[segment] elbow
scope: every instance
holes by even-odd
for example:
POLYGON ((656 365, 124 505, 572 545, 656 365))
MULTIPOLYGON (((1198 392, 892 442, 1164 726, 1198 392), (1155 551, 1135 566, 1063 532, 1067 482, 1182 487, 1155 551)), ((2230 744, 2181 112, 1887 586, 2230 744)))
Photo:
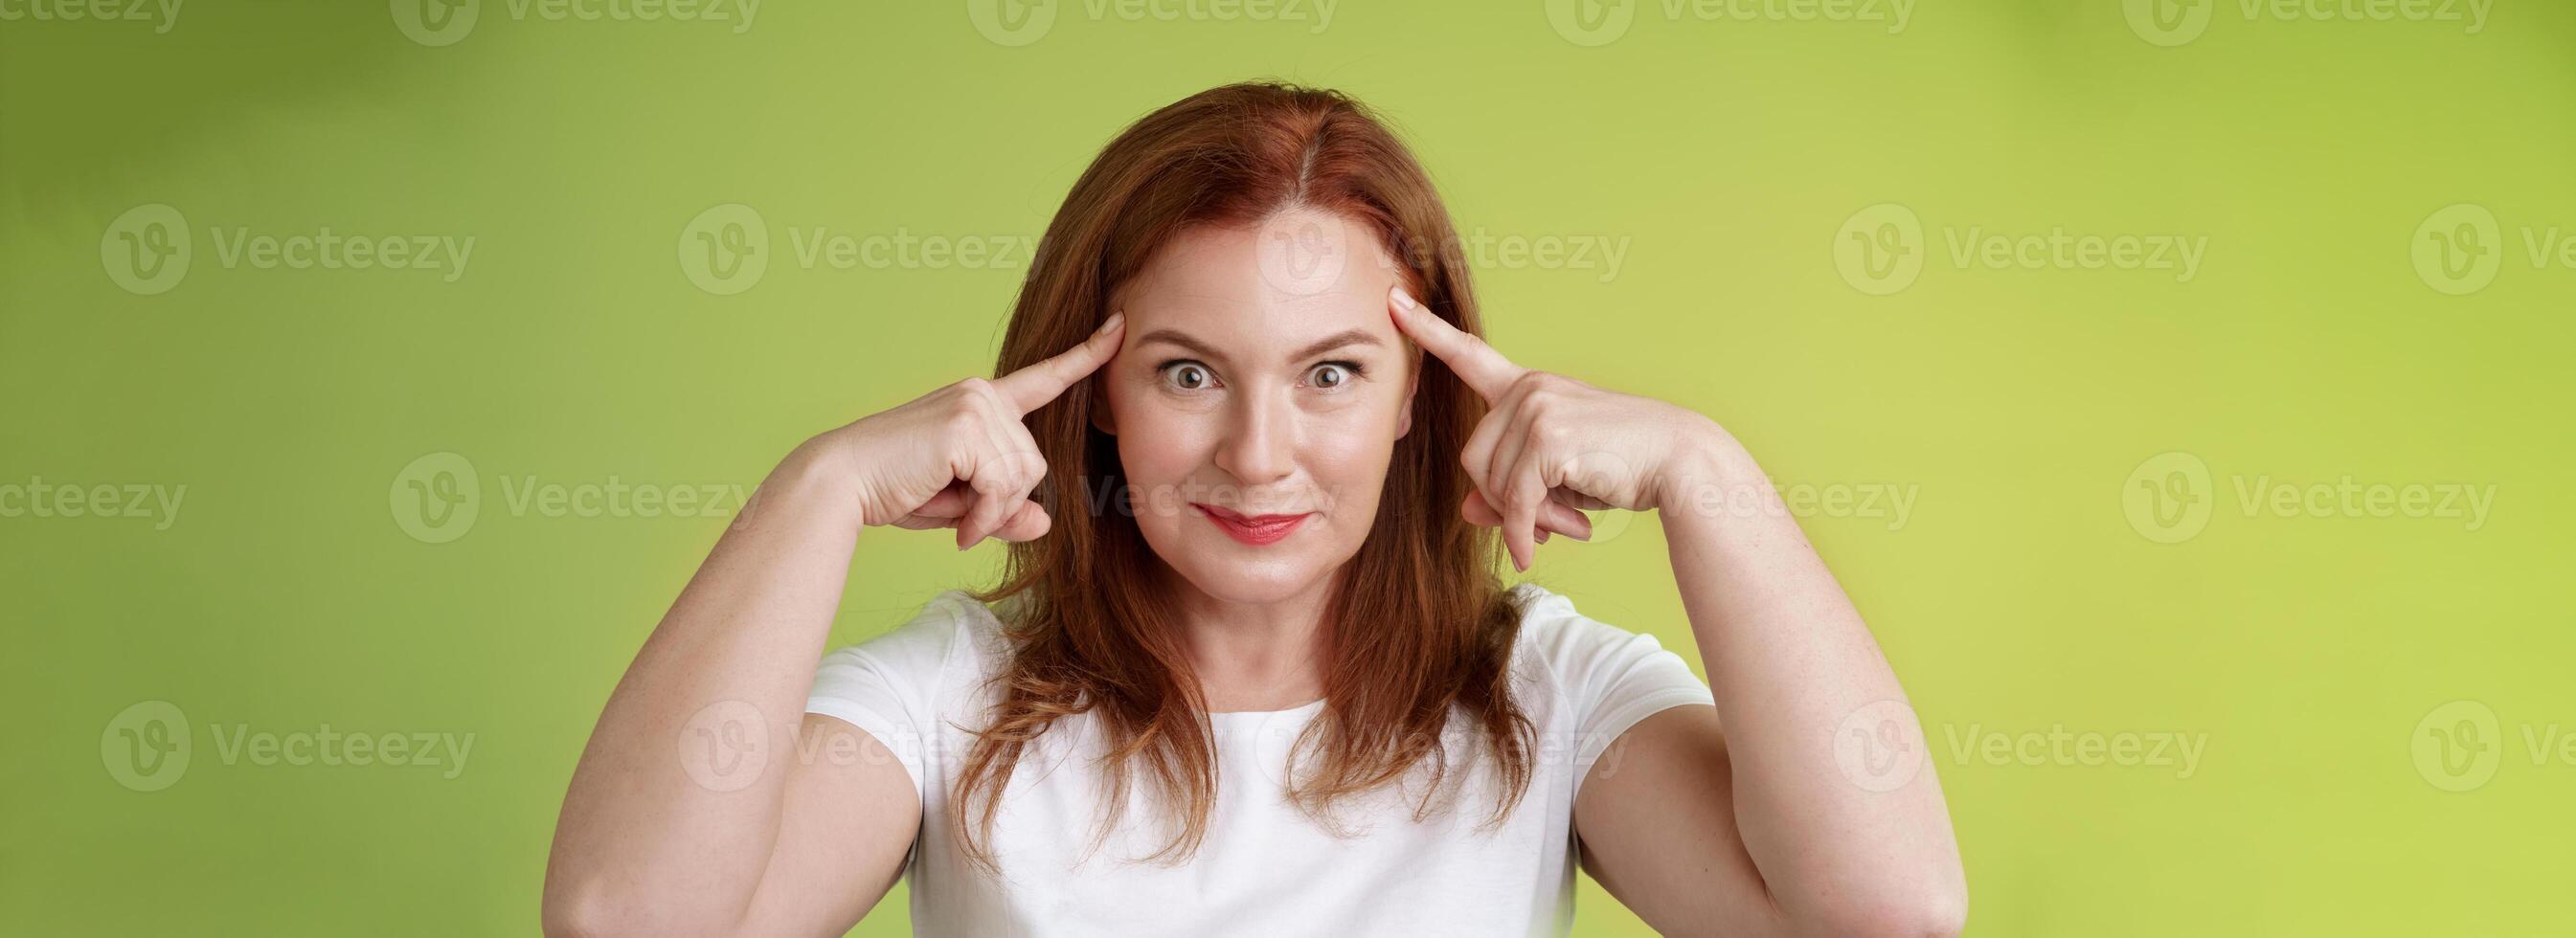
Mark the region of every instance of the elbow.
POLYGON ((1832 906, 1836 911, 1820 917, 1824 919, 1809 931, 1817 935, 1862 936, 1869 938, 1955 938, 1964 932, 1967 915, 1967 897, 1963 882, 1917 891, 1843 901, 1832 906))
POLYGON ((707 935, 720 933, 683 925, 667 916, 655 914, 656 905, 649 901, 629 901, 587 888, 552 888, 545 891, 541 906, 541 933, 549 938, 619 938, 671 934, 707 935))

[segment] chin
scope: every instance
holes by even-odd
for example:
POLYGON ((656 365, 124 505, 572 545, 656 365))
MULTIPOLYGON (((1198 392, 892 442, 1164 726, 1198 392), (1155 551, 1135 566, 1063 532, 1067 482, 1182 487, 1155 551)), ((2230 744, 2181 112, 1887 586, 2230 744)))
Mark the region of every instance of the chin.
MULTIPOLYGON (((1286 542, 1258 547, 1240 544, 1212 530, 1187 534, 1170 531, 1146 531, 1146 541, 1168 567, 1206 596, 1225 603, 1268 604, 1294 599, 1325 581, 1340 564, 1313 545, 1292 545, 1286 542)), ((1297 535, 1323 533, 1319 530, 1297 535)))

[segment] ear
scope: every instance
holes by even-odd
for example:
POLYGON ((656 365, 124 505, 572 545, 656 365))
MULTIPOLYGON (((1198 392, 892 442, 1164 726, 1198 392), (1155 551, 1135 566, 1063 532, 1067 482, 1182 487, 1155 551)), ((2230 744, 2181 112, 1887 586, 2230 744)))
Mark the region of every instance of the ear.
POLYGON ((1117 435, 1114 416, 1111 412, 1106 383, 1096 374, 1090 380, 1091 384, 1089 398, 1089 416, 1092 426, 1105 434, 1113 436, 1117 435))

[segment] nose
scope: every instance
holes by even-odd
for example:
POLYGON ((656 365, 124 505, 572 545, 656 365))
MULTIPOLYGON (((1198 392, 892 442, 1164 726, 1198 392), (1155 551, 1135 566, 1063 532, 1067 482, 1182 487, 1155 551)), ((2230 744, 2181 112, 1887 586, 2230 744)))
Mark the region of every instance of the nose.
POLYGON ((1225 431, 1215 457, 1216 464, 1246 488, 1256 488, 1280 481, 1293 472, 1295 435, 1293 404, 1284 394, 1241 394, 1230 403, 1225 431))

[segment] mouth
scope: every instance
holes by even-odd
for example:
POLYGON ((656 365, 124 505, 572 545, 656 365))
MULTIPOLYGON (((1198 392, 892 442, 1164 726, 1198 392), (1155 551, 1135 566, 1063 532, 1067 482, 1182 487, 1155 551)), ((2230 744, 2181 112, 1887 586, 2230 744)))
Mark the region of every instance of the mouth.
POLYGON ((1254 546, 1268 545, 1283 539, 1298 530, 1313 513, 1257 515, 1245 515, 1222 508, 1193 502, 1189 506, 1237 541, 1254 546))

